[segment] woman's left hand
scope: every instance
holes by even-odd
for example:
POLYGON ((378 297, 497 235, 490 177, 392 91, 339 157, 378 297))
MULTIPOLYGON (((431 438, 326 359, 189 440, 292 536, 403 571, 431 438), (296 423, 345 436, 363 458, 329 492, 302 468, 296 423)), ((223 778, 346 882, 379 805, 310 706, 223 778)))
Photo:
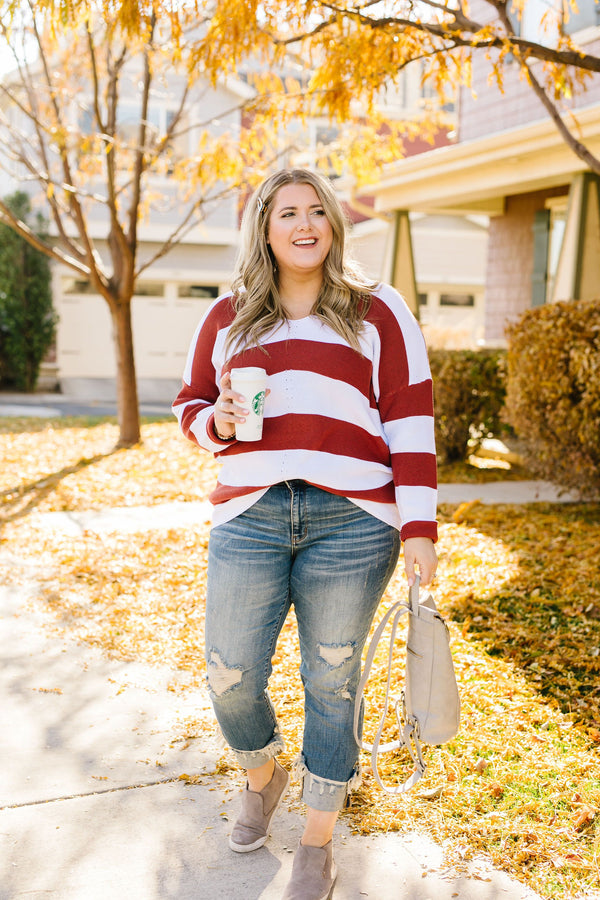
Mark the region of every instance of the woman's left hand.
POLYGON ((434 577, 437 567, 437 556, 434 544, 431 539, 423 537, 407 538, 404 543, 404 556, 405 570, 409 587, 414 584, 416 575, 415 566, 417 566, 422 586, 430 585, 434 577))

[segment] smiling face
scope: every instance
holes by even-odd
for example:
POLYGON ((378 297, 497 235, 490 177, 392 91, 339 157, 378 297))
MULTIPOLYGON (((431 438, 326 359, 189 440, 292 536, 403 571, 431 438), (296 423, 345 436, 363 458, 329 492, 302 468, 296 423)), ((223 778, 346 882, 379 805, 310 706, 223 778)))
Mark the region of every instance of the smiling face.
POLYGON ((268 240, 279 269, 280 276, 286 277, 313 276, 318 273, 322 273, 323 264, 332 245, 333 232, 315 188, 311 184, 298 183, 285 185, 279 189, 273 199, 268 228, 268 240))

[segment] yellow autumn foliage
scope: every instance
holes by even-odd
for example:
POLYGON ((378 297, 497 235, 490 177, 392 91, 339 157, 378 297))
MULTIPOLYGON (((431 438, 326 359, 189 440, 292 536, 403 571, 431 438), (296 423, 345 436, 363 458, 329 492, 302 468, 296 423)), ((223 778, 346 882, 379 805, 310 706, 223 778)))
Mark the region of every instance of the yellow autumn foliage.
MULTIPOLYGON (((347 823, 360 832, 420 829, 445 846, 447 865, 460 870, 466 862, 486 858, 550 900, 597 899, 600 841, 600 576, 597 559, 600 531, 599 504, 502 506, 468 503, 440 509, 439 572, 433 592, 448 621, 463 708, 460 733, 444 747, 425 749, 429 767, 425 782, 405 798, 381 794, 366 764, 363 784, 344 813, 347 823)), ((43 512, 157 504, 168 500, 204 500, 216 480, 219 465, 184 439, 170 420, 143 425, 143 445, 114 452, 115 423, 60 420, 50 423, 0 420, 0 492, 2 519, 0 554, 13 561, 0 570, 3 583, 36 578, 39 590, 35 606, 46 613, 48 626, 98 647, 109 655, 173 668, 173 689, 199 688, 203 681, 203 620, 208 524, 127 534, 86 532, 78 538, 43 527, 43 512)), ((296 756, 302 738, 302 686, 298 671, 299 653, 295 620, 288 618, 278 644, 271 690, 288 746, 287 761, 296 756)), ((366 695, 366 737, 371 736, 383 699, 386 673, 383 647, 378 655, 366 695)), ((382 775, 393 782, 408 776, 408 758, 401 752, 382 761, 382 775)), ((400 564, 383 599, 383 609, 404 595, 404 576, 400 564)), ((398 640, 392 676, 398 692, 402 686, 404 634, 398 640)), ((207 720, 186 721, 186 739, 201 735, 207 720)), ((226 756, 221 768, 239 778, 226 756)))
POLYGON ((551 303, 528 311, 509 327, 509 338, 506 418, 523 441, 523 450, 531 471, 541 477, 577 491, 584 497, 598 500, 600 493, 600 300, 551 303))

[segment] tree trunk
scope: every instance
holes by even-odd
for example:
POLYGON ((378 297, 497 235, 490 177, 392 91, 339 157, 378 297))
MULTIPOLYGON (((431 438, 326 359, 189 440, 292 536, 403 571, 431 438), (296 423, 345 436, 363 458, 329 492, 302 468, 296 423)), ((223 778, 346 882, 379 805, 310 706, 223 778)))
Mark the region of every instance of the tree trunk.
POLYGON ((141 434, 133 342, 132 318, 131 313, 131 299, 124 301, 118 300, 111 310, 113 324, 117 366, 117 401, 119 433, 118 447, 128 447, 140 442, 141 434))

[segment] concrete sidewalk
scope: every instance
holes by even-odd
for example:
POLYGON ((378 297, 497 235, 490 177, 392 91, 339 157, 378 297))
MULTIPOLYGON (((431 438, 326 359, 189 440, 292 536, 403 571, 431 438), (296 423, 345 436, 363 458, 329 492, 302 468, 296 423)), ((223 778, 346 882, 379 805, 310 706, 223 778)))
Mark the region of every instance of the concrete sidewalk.
MULTIPOLYGON (((76 900, 277 900, 282 896, 302 829, 302 812, 296 783, 273 823, 272 835, 264 848, 243 856, 230 851, 226 843, 239 807, 240 775, 220 776, 214 722, 205 690, 176 692, 169 688, 177 675, 171 671, 106 659, 98 650, 53 635, 35 600, 38 589, 35 568, 25 572, 19 562, 0 549, 0 566, 13 573, 13 585, 0 587, 1 707, 2 711, 0 783, 0 900, 34 897, 76 900)), ((479 861, 462 875, 444 868, 443 849, 419 834, 351 835, 343 820, 334 843, 339 873, 334 900, 536 900, 535 892, 479 861)), ((30 515, 39 527, 79 536, 84 530, 132 532, 192 525, 210 520, 209 503, 167 503, 156 506, 30 515)), ((439 503, 457 503, 477 499, 485 503, 557 502, 574 499, 541 482, 502 482, 485 485, 441 485, 439 503)))
MULTIPOLYGON (((52 419, 67 416, 113 417, 117 415, 116 401, 91 396, 81 397, 70 396, 59 393, 47 393, 39 392, 28 394, 4 391, 0 391, 0 417, 30 417, 52 419)), ((140 402, 140 414, 144 416, 161 416, 172 417, 171 402, 140 402)))
MULTIPOLYGON (((189 526, 210 522, 213 506, 207 501, 174 501, 152 506, 136 506, 97 510, 39 513, 32 513, 29 518, 45 529, 56 530, 75 536, 87 531, 98 533, 116 531, 132 533, 161 528, 173 528, 189 526)), ((440 484, 439 489, 439 504, 456 504, 477 500, 485 504, 509 504, 577 502, 576 495, 566 492, 560 492, 558 488, 549 482, 537 481, 506 481, 483 484, 440 484)))
MULTIPOLYGON (((179 693, 168 689, 174 672, 105 659, 98 650, 53 636, 35 603, 36 571, 30 571, 26 587, 0 587, 0 650, 2 654, 2 764, 0 768, 0 900, 35 897, 63 900, 271 900, 280 898, 290 873, 293 854, 303 827, 296 783, 274 821, 271 837, 264 848, 241 856, 228 850, 227 840, 239 806, 240 776, 220 776, 210 703, 204 691, 179 693), (192 732, 203 737, 189 737, 189 722, 195 722, 192 732), (179 777, 197 776, 191 785, 179 777)), ((533 900, 537 895, 504 874, 475 863, 467 875, 445 870, 442 850, 427 838, 412 833, 357 837, 342 823, 335 845, 339 874, 334 900, 452 900, 533 900)), ((0 559, 22 577, 18 562, 3 555, 0 559)))

